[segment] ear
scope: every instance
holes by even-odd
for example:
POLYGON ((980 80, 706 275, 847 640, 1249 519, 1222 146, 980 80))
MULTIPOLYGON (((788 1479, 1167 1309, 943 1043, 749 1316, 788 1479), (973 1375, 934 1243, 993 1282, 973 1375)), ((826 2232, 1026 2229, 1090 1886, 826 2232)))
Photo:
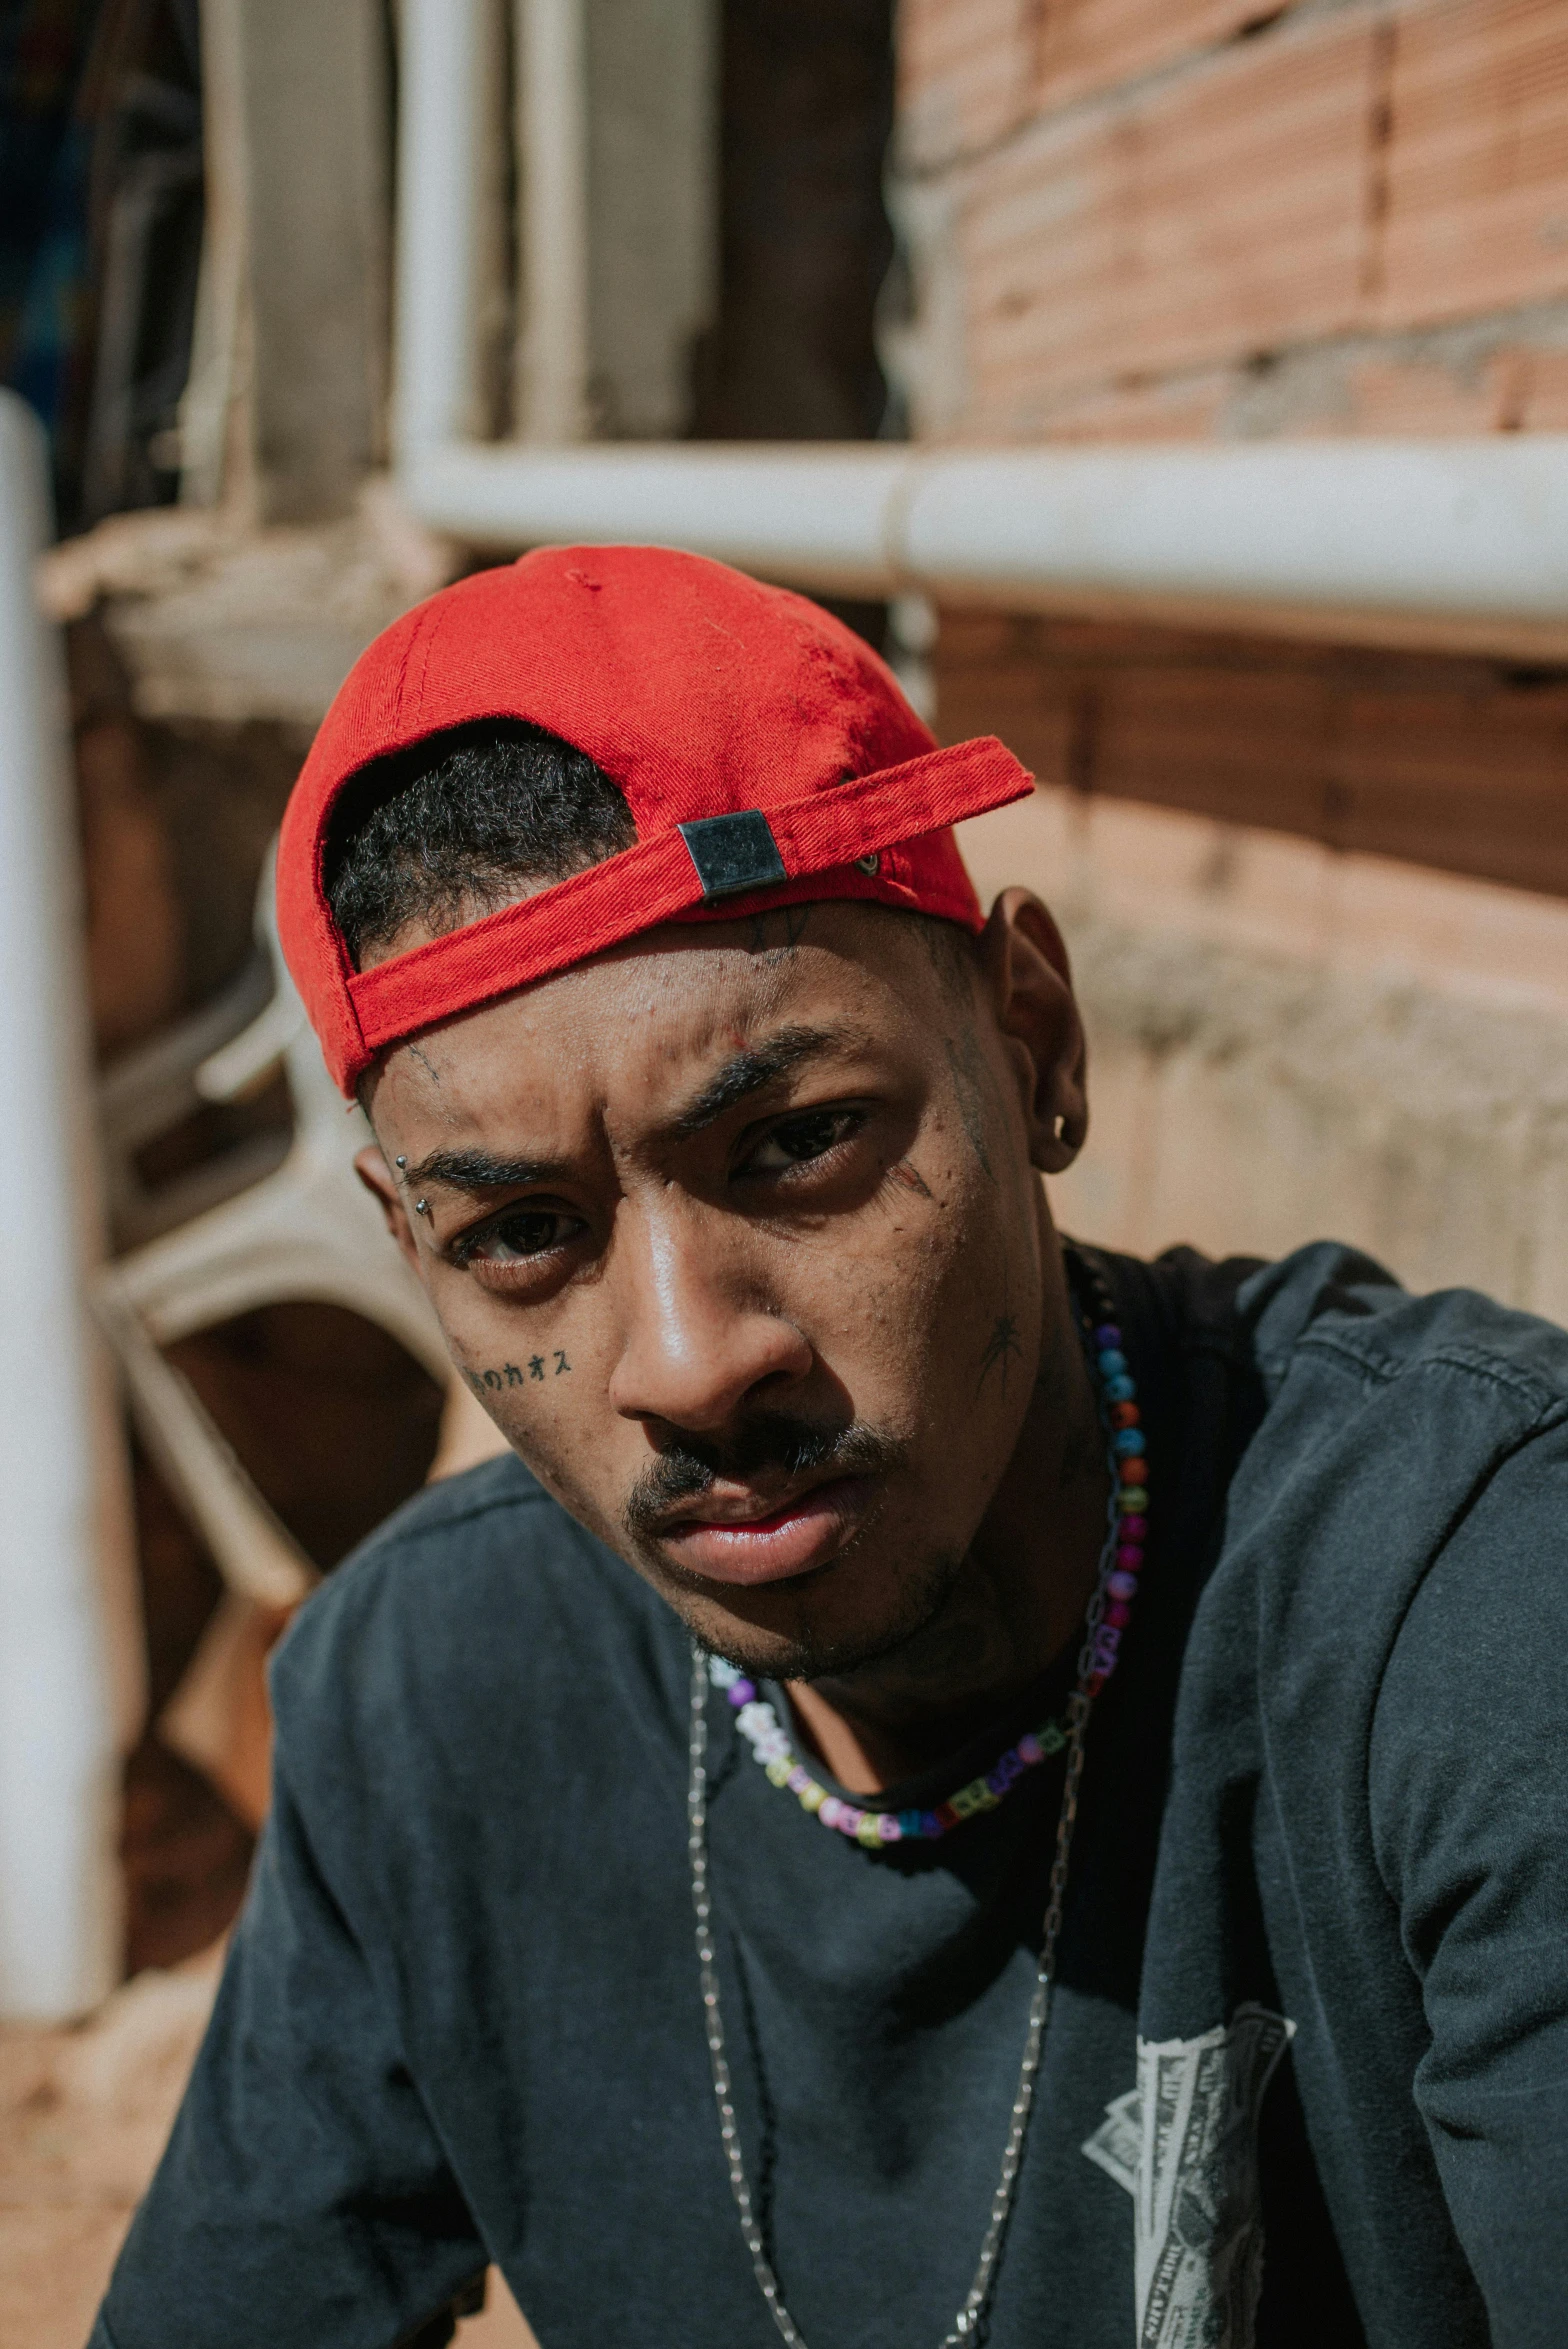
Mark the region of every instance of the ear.
POLYGON ((1046 1174, 1061 1173, 1076 1157, 1087 1135, 1086 1041, 1073 991, 1068 955, 1055 921, 1038 896, 1016 886, 999 895, 980 941, 981 978, 1017 1079, 1033 1165, 1046 1174))
POLYGON ((378 1144, 371 1144, 356 1154, 353 1164, 358 1178, 380 1205, 388 1231, 415 1272, 422 1274, 420 1251, 400 1187, 378 1144))

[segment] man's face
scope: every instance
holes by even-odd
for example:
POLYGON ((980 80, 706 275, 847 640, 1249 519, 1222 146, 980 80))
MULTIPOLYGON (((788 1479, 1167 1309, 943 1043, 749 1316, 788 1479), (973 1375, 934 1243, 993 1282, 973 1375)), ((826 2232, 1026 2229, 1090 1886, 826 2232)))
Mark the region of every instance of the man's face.
POLYGON ((426 1285, 458 1367, 517 1452, 569 1511, 644 1574, 702 1640, 755 1671, 811 1679, 892 1651, 940 1606, 1015 1447, 1036 1372, 1046 1218, 1030 1160, 1031 1055, 1001 1030, 970 960, 936 924, 845 904, 823 904, 749 923, 665 929, 433 1031, 389 1055, 369 1102, 382 1155, 403 1173, 368 1168, 426 1285))

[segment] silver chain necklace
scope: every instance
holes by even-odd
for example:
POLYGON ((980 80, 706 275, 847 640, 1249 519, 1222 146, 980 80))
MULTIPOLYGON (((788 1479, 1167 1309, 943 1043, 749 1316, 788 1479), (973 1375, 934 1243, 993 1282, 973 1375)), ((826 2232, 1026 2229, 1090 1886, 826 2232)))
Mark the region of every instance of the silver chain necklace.
MULTIPOLYGON (((781 2337, 793 2349, 807 2347, 788 2310, 764 2244, 740 2147, 716 1973, 706 1829, 708 1676, 704 1654, 693 1651, 688 1801, 688 1848, 705 2027, 714 2093, 732 2192, 756 2280, 781 2337)), ((973 2283, 941 2349, 962 2349, 976 2338, 989 2298, 1014 2196, 1049 2011, 1057 1944, 1084 1759, 1083 1738, 1091 1703, 1080 1688, 1069 1701, 1066 1776, 1058 1820, 1039 1963, 1029 2010, 1024 2051, 996 2188, 973 2283)))
MULTIPOLYGON (((1023 2055, 997 2182, 973 2283, 940 2349, 965 2349, 976 2341, 986 2312, 1013 2203, 1049 2015, 1056 1955, 1084 1762, 1084 1739, 1093 1701, 1086 1686, 1095 1668, 1095 1644, 1117 1546, 1115 1459, 1106 1538, 1079 1659, 1077 1687, 1068 1702, 1066 1763, 1037 1971, 1028 2014, 1023 2055)), ((732 2194, 756 2281, 782 2340, 792 2349, 807 2347, 790 2313, 767 2253, 741 2151, 723 2026, 713 1933, 707 1827, 708 1670, 705 1652, 693 1645, 690 1696, 688 1843, 696 1944, 712 2082, 732 2194)))

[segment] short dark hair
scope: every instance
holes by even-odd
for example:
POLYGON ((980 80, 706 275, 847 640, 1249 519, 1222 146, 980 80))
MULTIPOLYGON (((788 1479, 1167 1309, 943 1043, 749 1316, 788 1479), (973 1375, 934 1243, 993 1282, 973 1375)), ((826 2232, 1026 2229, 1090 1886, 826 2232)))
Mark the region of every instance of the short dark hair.
POLYGON ((407 750, 372 762, 347 783, 333 811, 324 856, 324 887, 335 922, 356 965, 415 918, 439 934, 511 902, 531 886, 557 882, 635 844, 636 826, 620 786, 583 752, 535 725, 496 719, 442 732, 407 750))

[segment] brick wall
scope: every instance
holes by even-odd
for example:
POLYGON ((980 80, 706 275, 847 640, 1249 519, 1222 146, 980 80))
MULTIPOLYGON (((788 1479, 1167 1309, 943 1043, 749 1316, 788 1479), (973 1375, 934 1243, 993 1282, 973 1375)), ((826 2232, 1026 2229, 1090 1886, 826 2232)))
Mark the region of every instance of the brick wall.
MULTIPOLYGON (((1568 429, 1568 0, 1305 0, 1265 11, 1237 0, 902 0, 896 190, 921 306, 903 344, 915 430, 970 441, 1099 441, 1568 429)), ((1568 675, 1490 663, 956 612, 945 616, 936 670, 943 732, 1001 731, 1048 781, 1264 826, 1509 883, 1568 894, 1568 675)))
POLYGON ((951 739, 998 732, 1046 786, 1193 810, 1231 822, 1301 835, 1342 851, 1376 854, 1568 897, 1568 674, 1487 662, 985 613, 949 612, 939 635, 935 667, 941 730, 951 739))
POLYGON ((1192 436, 1262 432, 1447 432, 1568 426, 1568 9, 1561 0, 1304 0, 1267 11, 1226 0, 903 0, 898 170, 905 193, 937 225, 922 263, 958 285, 962 394, 926 415, 915 383, 916 422, 973 438, 1192 436))

